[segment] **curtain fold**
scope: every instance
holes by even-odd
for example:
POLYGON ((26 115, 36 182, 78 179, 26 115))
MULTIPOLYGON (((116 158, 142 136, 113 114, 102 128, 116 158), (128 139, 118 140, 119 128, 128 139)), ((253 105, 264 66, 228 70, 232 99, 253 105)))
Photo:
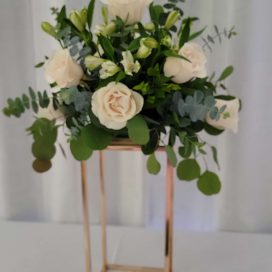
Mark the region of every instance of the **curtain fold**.
MULTIPOLYGON (((177 228, 199 230, 218 230, 268 232, 272 232, 272 204, 271 200, 272 182, 272 175, 270 170, 272 145, 271 140, 272 127, 271 123, 272 109, 270 105, 272 98, 272 82, 270 76, 271 50, 272 34, 270 28, 270 13, 272 2, 268 0, 241 0, 237 1, 209 0, 188 0, 183 6, 188 16, 199 16, 200 22, 195 25, 196 31, 207 24, 207 33, 212 33, 214 23, 221 29, 236 26, 239 36, 230 41, 225 40, 222 45, 217 44, 213 46, 213 53, 206 51, 209 61, 209 72, 216 71, 217 75, 228 65, 233 64, 236 68, 235 73, 226 83, 231 92, 243 99, 243 109, 240 116, 240 131, 235 136, 227 131, 221 139, 207 138, 213 145, 218 145, 222 171, 220 173, 223 183, 223 189, 220 195, 208 198, 197 191, 195 182, 188 183, 175 180, 175 223, 177 228)), ((30 151, 31 139, 24 131, 32 122, 32 113, 27 113, 22 119, 8 119, 0 114, 0 219, 60 222, 80 222, 82 217, 79 163, 75 162, 71 157, 69 149, 61 132, 59 140, 66 149, 67 160, 58 152, 52 171, 42 176, 31 171, 32 156, 30 151)), ((48 1, 38 0, 1 0, 0 5, 0 107, 3 108, 8 97, 18 96, 31 85, 41 90, 47 88, 42 69, 34 70, 34 65, 55 49, 57 44, 40 30, 40 21, 52 21, 50 14, 50 7, 66 4, 69 10, 89 4, 87 0, 52 0, 48 1)), ((163 228, 165 196, 165 169, 156 177, 147 174, 145 170, 145 160, 141 155, 122 153, 118 154, 106 153, 106 176, 110 224, 141 225, 158 228, 163 228)), ((98 174, 98 157, 96 153, 88 162, 89 188, 92 223, 99 223, 98 174)), ((98 7, 94 22, 100 22, 100 11, 98 7)), ((159 157, 163 165, 166 156, 160 154, 159 157)), ((211 169, 216 170, 214 163, 210 161, 211 169)), ((166 1, 162 0, 154 2, 162 3, 166 1)))

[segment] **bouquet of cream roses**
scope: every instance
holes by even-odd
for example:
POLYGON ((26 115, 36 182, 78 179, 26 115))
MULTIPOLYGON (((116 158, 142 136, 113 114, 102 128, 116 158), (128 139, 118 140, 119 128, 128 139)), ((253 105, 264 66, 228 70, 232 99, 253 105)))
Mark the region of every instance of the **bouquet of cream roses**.
POLYGON ((206 28, 192 33, 192 25, 198 18, 185 17, 181 8, 182 0, 170 0, 162 6, 154 3, 150 0, 103 0, 105 5, 102 9, 103 22, 92 30, 92 24, 95 7, 95 0, 91 0, 88 7, 67 14, 65 5, 62 9, 51 8, 56 20, 55 26, 47 22, 42 22, 42 29, 58 41, 61 47, 35 67, 44 67, 46 77, 50 85, 50 91, 36 92, 30 87, 28 93, 14 99, 8 99, 7 106, 3 111, 8 116, 20 117, 30 107, 36 113, 34 123, 27 130, 33 137, 32 152, 35 158, 33 166, 37 172, 44 172, 50 169, 51 161, 55 154, 58 129, 64 126, 73 157, 80 161, 87 160, 94 150, 103 150, 117 138, 129 138, 133 144, 141 145, 143 154, 148 155, 147 167, 150 174, 157 174, 160 170, 160 164, 156 158, 156 149, 160 146, 165 146, 167 155, 172 165, 177 167, 177 175, 180 180, 191 181, 196 179, 199 190, 208 196, 220 192, 221 185, 218 176, 208 169, 201 169, 198 159, 207 155, 206 147, 210 148, 214 160, 218 165, 216 148, 207 144, 198 135, 203 131, 212 135, 218 135, 226 129, 237 130, 240 103, 238 99, 228 94, 222 95, 217 94, 218 89, 226 90, 223 81, 234 71, 231 66, 227 67, 216 80, 214 76, 208 77, 206 67, 207 60, 203 49, 209 49, 216 40, 220 41, 224 37, 229 38, 237 33, 233 29, 220 32, 215 26, 215 35, 202 36, 206 28), (141 22, 144 11, 149 8, 150 20, 146 23, 141 22), (203 46, 192 41, 201 35, 203 46), (180 146, 177 152, 174 147, 177 142, 180 146))

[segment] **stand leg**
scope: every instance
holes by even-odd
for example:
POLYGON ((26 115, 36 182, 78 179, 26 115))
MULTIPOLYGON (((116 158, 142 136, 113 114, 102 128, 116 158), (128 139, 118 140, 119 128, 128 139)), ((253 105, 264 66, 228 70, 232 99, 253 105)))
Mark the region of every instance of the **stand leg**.
POLYGON ((166 191, 166 220, 165 224, 166 224, 165 228, 166 232, 165 251, 165 272, 172 272, 173 270, 173 200, 174 196, 173 189, 174 184, 173 179, 173 167, 170 162, 168 158, 167 160, 167 175, 166 180, 167 178, 166 191))
POLYGON ((102 232, 102 264, 103 264, 102 268, 102 272, 106 272, 107 270, 107 263, 108 265, 107 258, 107 234, 106 230, 107 222, 107 211, 106 202, 105 185, 104 166, 104 156, 103 151, 99 151, 99 159, 100 179, 100 207, 101 211, 100 213, 100 217, 102 232))
POLYGON ((92 272, 91 257, 91 248, 90 237, 89 208, 88 198, 87 181, 87 176, 86 161, 82 161, 81 164, 81 172, 82 190, 83 210, 83 219, 84 233, 85 253, 86 268, 86 272, 92 272))

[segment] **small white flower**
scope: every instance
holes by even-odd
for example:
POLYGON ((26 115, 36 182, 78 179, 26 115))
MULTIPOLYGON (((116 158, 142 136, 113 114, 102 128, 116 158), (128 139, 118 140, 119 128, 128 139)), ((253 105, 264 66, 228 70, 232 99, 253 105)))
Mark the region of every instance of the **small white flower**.
POLYGON ((139 62, 137 61, 134 62, 134 59, 132 53, 129 51, 124 51, 126 52, 122 52, 123 60, 121 62, 125 70, 125 73, 132 76, 134 74, 132 73, 137 73, 140 69, 141 67, 139 62))
POLYGON ((92 99, 92 110, 94 114, 99 120, 101 124, 110 129, 119 130, 123 128, 127 125, 127 121, 129 120, 139 113, 142 109, 144 104, 144 100, 142 96, 138 93, 129 89, 125 84, 112 82, 106 86, 99 89, 93 94, 92 99))
POLYGON ((194 43, 185 43, 183 47, 180 49, 179 54, 189 60, 189 61, 180 58, 172 57, 168 57, 164 66, 164 74, 168 77, 172 77, 172 81, 179 84, 184 83, 190 81, 193 77, 203 78, 207 76, 206 64, 207 60, 202 49, 198 44, 194 43))
POLYGON ((207 115, 206 120, 208 124, 218 129, 231 129, 235 134, 238 130, 239 113, 240 103, 239 99, 229 100, 229 101, 218 99, 216 99, 216 104, 215 106, 219 109, 224 106, 226 106, 225 110, 221 115, 219 120, 214 120, 210 118, 209 113, 207 115))
POLYGON ((102 65, 102 67, 100 71, 100 75, 101 79, 105 79, 114 75, 118 72, 120 71, 120 69, 114 62, 110 61, 105 61, 102 65))

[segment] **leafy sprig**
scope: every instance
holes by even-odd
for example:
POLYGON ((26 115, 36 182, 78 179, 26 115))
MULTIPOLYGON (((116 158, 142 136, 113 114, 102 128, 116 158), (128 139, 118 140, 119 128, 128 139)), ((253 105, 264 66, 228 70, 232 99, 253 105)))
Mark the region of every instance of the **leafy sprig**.
POLYGON ((29 89, 29 94, 24 94, 20 97, 17 97, 14 99, 9 98, 7 101, 7 107, 3 108, 3 112, 7 117, 14 116, 18 118, 27 110, 32 109, 36 113, 38 113, 39 107, 43 108, 47 108, 50 102, 50 99, 46 91, 42 92, 39 91, 35 92, 34 91, 30 86, 29 89))

